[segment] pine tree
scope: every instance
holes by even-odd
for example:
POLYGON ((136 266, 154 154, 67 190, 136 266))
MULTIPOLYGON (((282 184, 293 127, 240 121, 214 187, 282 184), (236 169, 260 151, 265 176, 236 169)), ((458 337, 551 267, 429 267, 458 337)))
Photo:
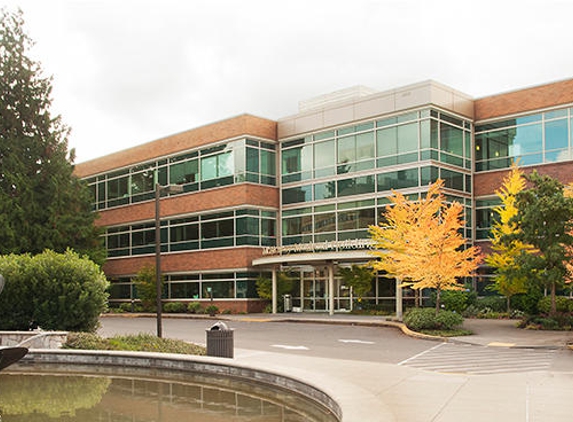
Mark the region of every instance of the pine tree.
POLYGON ((430 186, 426 197, 416 201, 410 201, 399 193, 395 193, 390 199, 393 204, 386 213, 386 221, 379 226, 370 226, 370 233, 377 249, 372 253, 380 259, 372 263, 375 269, 385 271, 389 274, 412 283, 411 287, 416 290, 420 289, 431 288, 436 290, 436 312, 440 309, 440 291, 461 289, 460 279, 471 275, 482 260, 478 247, 465 245, 466 241, 461 233, 464 226, 462 218, 463 206, 456 202, 447 204, 442 193, 443 181, 439 180, 430 186))
POLYGON ((69 248, 88 255, 101 264, 105 258, 105 253, 97 230, 94 225, 95 215, 92 211, 91 196, 85 183, 73 175, 74 150, 68 152, 68 142, 69 128, 63 124, 60 116, 53 116, 50 111, 51 103, 52 79, 43 77, 40 64, 27 56, 28 52, 33 43, 24 30, 23 12, 10 13, 3 8, 0 12, 0 253, 39 253, 48 248, 61 253, 69 248))

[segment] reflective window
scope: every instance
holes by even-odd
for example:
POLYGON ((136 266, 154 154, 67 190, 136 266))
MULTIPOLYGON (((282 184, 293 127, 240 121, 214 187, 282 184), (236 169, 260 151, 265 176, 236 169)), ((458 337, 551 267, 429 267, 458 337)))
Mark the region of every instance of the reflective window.
POLYGON ((501 169, 509 167, 515 160, 519 160, 520 165, 532 165, 547 162, 555 162, 569 160, 571 156, 571 147, 569 123, 567 118, 569 113, 568 109, 562 109, 548 112, 480 125, 476 127, 475 143, 476 161, 476 171, 501 169))
POLYGON ((337 194, 339 197, 344 196, 365 194, 366 193, 372 193, 375 191, 375 187, 374 176, 364 176, 355 178, 345 179, 337 181, 337 194))
POLYGON ((308 202, 312 201, 312 185, 306 185, 282 190, 282 204, 289 204, 303 202, 308 202))
POLYGON ((393 189, 397 189, 415 187, 419 186, 418 173, 418 168, 398 171, 378 174, 377 179, 377 187, 379 192, 392 190, 393 189))
POLYGON ((245 139, 188 152, 145 164, 137 165, 125 170, 115 171, 87 179, 94 201, 94 208, 99 210, 154 199, 155 183, 162 185, 173 184, 183 185, 185 192, 189 192, 248 181, 254 183, 276 186, 276 159, 275 144, 267 142, 245 139))
POLYGON ((319 178, 335 174, 335 143, 333 139, 328 141, 320 142, 314 144, 314 159, 315 177, 319 178))

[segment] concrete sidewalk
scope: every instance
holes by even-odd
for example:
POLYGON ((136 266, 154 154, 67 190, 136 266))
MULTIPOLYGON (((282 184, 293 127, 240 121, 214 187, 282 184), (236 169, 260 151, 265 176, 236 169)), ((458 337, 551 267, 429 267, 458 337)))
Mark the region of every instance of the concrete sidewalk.
MULTIPOLYGON (((311 358, 298 355, 247 351, 238 351, 236 357, 239 362, 276 371, 285 371, 323 388, 343 407, 344 421, 369 422, 386 421, 431 422, 565 422, 573 419, 573 371, 543 371, 489 375, 447 374, 390 364, 311 358)), ((573 341, 573 332, 538 331, 517 329, 515 320, 465 320, 464 327, 473 331, 474 335, 448 339, 447 341, 473 344, 482 346, 544 349, 551 353, 573 353, 564 349, 573 341)), ((262 321, 280 321, 366 325, 397 325, 380 317, 337 314, 330 316, 326 314, 261 314, 244 316, 232 316, 231 319, 262 321)))

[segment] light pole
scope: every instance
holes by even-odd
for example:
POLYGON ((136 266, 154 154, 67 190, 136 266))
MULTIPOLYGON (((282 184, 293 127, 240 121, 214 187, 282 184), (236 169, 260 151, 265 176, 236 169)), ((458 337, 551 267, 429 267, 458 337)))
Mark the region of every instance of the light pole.
POLYGON ((183 192, 183 187, 179 185, 172 185, 162 186, 158 183, 156 183, 155 188, 155 254, 156 280, 156 301, 157 337, 162 338, 162 309, 161 262, 161 248, 160 203, 161 193, 164 192, 168 194, 175 193, 179 193, 183 192))

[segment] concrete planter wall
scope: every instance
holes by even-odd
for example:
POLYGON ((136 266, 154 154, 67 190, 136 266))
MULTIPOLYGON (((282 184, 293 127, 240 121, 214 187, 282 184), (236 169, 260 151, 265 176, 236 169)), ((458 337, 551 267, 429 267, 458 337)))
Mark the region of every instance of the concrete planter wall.
POLYGON ((58 349, 66 342, 68 333, 63 331, 0 331, 0 346, 7 346, 12 347, 19 346, 26 347, 30 349, 58 349))

